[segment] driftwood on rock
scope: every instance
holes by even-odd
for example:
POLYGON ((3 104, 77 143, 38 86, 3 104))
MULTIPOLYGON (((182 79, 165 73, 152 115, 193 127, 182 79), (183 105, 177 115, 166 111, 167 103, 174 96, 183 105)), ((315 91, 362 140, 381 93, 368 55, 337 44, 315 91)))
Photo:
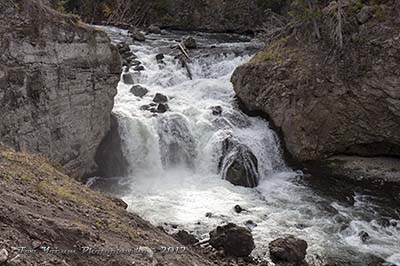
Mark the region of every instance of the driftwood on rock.
POLYGON ((192 81, 192 73, 188 64, 191 60, 187 51, 183 43, 178 43, 178 47, 181 53, 180 57, 179 55, 178 57, 182 64, 182 67, 185 67, 187 71, 188 75, 188 76, 192 81))

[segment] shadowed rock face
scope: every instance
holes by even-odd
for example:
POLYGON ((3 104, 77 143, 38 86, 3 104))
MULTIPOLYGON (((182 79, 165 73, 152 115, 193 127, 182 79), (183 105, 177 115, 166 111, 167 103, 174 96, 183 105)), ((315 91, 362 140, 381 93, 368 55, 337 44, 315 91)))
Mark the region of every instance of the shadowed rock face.
POLYGON ((295 160, 304 163, 311 161, 320 161, 330 156, 342 154, 364 156, 400 156, 400 73, 400 41, 399 36, 400 24, 395 20, 396 15, 394 10, 387 8, 384 22, 372 19, 360 26, 355 16, 348 13, 343 50, 331 55, 332 45, 327 35, 321 41, 310 43, 307 38, 299 33, 295 36, 278 40, 259 53, 248 63, 238 68, 232 78, 235 91, 248 110, 263 112, 280 132, 287 150, 295 160))
POLYGON ((94 159, 97 148, 103 138, 110 128, 110 116, 120 72, 120 57, 117 50, 111 46, 110 41, 106 34, 81 23, 75 18, 61 15, 43 5, 41 1, 23 0, 10 0, 0 5, 0 48, 1 52, 0 63, 0 141, 17 149, 40 153, 61 164, 67 173, 79 178, 97 169, 94 159))

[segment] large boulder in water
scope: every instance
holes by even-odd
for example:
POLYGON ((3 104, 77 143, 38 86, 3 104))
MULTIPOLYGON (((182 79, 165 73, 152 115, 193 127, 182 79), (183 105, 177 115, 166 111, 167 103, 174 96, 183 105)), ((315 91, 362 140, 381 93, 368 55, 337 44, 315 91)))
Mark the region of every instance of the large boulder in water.
POLYGON ((165 113, 165 115, 159 116, 157 127, 158 133, 160 137, 159 141, 162 161, 165 167, 169 167, 178 165, 185 166, 190 168, 193 167, 193 161, 196 156, 196 141, 190 129, 189 122, 183 115, 175 113, 165 113))
POLYGON ((210 239, 209 241, 210 245, 216 249, 223 249, 225 254, 229 256, 242 257, 246 257, 250 255, 255 246, 253 237, 251 233, 247 228, 238 226, 232 223, 230 223, 224 226, 219 226, 214 230, 210 232, 210 239))
POLYGON ((279 238, 271 242, 269 245, 270 259, 276 264, 285 264, 290 263, 294 266, 303 264, 306 255, 306 251, 308 246, 306 241, 291 236, 284 238, 279 238))
POLYGON ((233 184, 246 187, 257 187, 259 180, 258 165, 258 161, 256 157, 249 147, 229 137, 223 141, 223 157, 220 162, 220 166, 223 178, 227 180, 233 184))

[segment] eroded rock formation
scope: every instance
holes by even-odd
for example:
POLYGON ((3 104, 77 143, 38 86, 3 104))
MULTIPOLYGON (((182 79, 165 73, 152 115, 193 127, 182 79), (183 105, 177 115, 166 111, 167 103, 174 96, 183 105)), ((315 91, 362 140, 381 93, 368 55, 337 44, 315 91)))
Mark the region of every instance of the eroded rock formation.
POLYGON ((42 153, 63 166, 68 174, 81 177, 96 170, 95 154, 99 144, 110 128, 110 116, 121 68, 120 57, 117 50, 112 46, 106 34, 82 23, 75 17, 62 15, 50 9, 40 1, 24 0, 1 1, 0 8, 0 48, 1 52, 0 61, 0 141, 19 150, 42 153))

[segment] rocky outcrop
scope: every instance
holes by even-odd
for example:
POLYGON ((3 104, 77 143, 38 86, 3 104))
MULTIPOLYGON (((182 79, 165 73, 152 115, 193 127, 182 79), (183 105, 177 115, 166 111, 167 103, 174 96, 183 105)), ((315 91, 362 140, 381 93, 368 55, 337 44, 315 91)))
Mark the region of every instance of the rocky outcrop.
POLYGON ((82 23, 75 17, 62 15, 44 5, 41 1, 25 0, 11 0, 0 3, 0 48, 1 52, 0 61, 0 141, 19 150, 41 153, 63 166, 66 172, 73 176, 80 177, 95 171, 97 167, 94 158, 99 144, 110 128, 110 116, 120 72, 120 57, 117 49, 112 46, 106 34, 82 23))
POLYGON ((261 111, 279 131, 288 152, 295 160, 306 165, 310 162, 320 162, 326 158, 335 155, 350 155, 363 157, 382 156, 400 157, 400 151, 400 35, 400 25, 396 20, 397 14, 392 8, 393 2, 388 0, 387 5, 371 7, 374 12, 370 20, 363 24, 357 19, 357 14, 350 5, 346 10, 346 23, 343 27, 344 41, 342 49, 338 47, 331 41, 328 27, 321 27, 322 40, 310 41, 305 33, 298 31, 274 41, 258 54, 248 63, 238 68, 231 79, 238 97, 248 111, 261 111))
POLYGON ((55 169, 42 156, 32 156, 26 153, 17 153, 0 145, 0 187, 3 188, 0 194, 0 233, 1 237, 0 264, 6 260, 6 265, 68 265, 73 266, 84 265, 88 266, 109 265, 132 265, 132 260, 138 265, 148 265, 205 266, 214 264, 188 249, 184 254, 171 253, 167 255, 160 250, 161 247, 179 247, 183 245, 131 212, 125 210, 126 204, 119 200, 113 199, 92 190, 55 169), (76 251, 76 254, 65 254, 61 252, 45 253, 39 249, 43 246, 48 246, 52 250, 57 249, 76 251), (37 254, 18 254, 16 247, 24 247, 35 252, 37 254), (91 247, 93 252, 99 252, 103 249, 103 253, 96 255, 82 252, 82 247, 91 247), (126 250, 132 253, 105 254, 104 250, 126 250), (140 247, 142 252, 135 250, 140 247))

